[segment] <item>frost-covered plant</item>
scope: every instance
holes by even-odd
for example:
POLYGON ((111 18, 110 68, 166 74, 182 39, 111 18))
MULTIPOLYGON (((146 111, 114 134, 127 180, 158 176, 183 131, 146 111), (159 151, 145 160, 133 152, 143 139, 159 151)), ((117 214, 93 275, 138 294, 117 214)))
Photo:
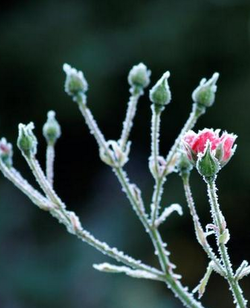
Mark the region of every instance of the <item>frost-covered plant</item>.
POLYGON ((226 245, 230 237, 225 218, 220 209, 216 192, 215 180, 219 171, 230 159, 234 153, 236 148, 234 144, 236 136, 225 132, 220 136, 220 130, 204 129, 197 134, 191 130, 200 116, 204 114, 208 107, 213 105, 217 88, 216 83, 220 74, 216 73, 208 80, 202 79, 192 96, 193 100, 192 110, 187 121, 167 156, 161 156, 159 148, 160 124, 161 117, 165 108, 171 101, 171 94, 168 82, 171 73, 167 71, 151 89, 149 95, 152 112, 151 135, 151 154, 149 158, 149 169, 155 181, 149 214, 144 203, 141 192, 138 186, 130 181, 128 176, 124 169, 124 165, 128 162, 131 143, 129 139, 139 99, 144 93, 144 89, 149 85, 151 73, 144 64, 140 63, 132 68, 128 76, 131 94, 123 127, 119 140, 106 140, 99 128, 87 104, 87 95, 88 85, 83 73, 66 64, 62 67, 66 73, 65 90, 78 106, 84 118, 86 123, 97 142, 101 160, 112 168, 136 214, 143 225, 152 242, 154 251, 159 260, 160 270, 135 259, 97 239, 82 226, 78 217, 74 212, 68 210, 53 188, 53 168, 55 153, 55 144, 61 133, 60 126, 55 117, 55 111, 49 111, 47 120, 43 128, 43 134, 47 142, 46 165, 46 173, 42 170, 36 157, 37 151, 37 139, 33 132, 34 124, 19 124, 19 133, 17 143, 20 150, 41 188, 42 193, 31 186, 13 166, 12 159, 13 154, 12 147, 3 137, 0 141, 0 169, 6 178, 12 182, 40 208, 47 211, 66 227, 67 231, 123 265, 115 265, 107 263, 95 264, 94 268, 100 271, 112 273, 124 273, 130 277, 156 280, 165 283, 182 302, 186 307, 199 308, 204 307, 200 301, 212 272, 216 272, 227 280, 236 306, 242 308, 247 306, 238 281, 250 273, 250 267, 247 261, 243 261, 235 273, 232 268, 226 245), (207 270, 197 287, 191 292, 181 282, 181 276, 176 273, 176 266, 170 261, 170 252, 166 249, 166 245, 161 236, 159 228, 174 211, 182 216, 182 209, 179 204, 173 204, 161 210, 161 202, 164 185, 168 176, 174 172, 178 172, 182 179, 188 206, 193 220, 196 237, 209 259, 207 270), (189 181, 190 173, 194 165, 202 176, 207 185, 212 217, 212 223, 208 224, 204 230, 200 222, 192 196, 189 181), (210 245, 207 237, 211 235, 215 235, 219 254, 210 245), (199 301, 193 295, 198 290, 199 301))

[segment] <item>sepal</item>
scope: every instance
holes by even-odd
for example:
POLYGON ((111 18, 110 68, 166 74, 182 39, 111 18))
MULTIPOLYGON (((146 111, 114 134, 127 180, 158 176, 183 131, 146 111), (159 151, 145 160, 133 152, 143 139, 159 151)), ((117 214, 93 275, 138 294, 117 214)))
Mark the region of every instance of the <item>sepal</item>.
POLYGON ((209 141, 207 141, 206 148, 204 152, 205 153, 199 153, 198 155, 198 159, 196 165, 197 169, 200 174, 206 178, 212 178, 217 174, 220 169, 220 165, 214 154, 211 149, 211 142, 209 141))

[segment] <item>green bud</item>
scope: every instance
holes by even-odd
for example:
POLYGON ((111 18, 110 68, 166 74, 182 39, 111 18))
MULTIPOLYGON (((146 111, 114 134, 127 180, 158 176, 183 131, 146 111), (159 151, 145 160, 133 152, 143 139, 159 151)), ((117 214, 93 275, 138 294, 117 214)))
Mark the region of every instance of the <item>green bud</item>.
POLYGON ((189 174, 193 168, 193 164, 190 161, 185 153, 181 152, 180 151, 179 156, 176 165, 177 170, 180 174, 182 176, 189 174))
POLYGON ((200 174, 206 178, 212 178, 217 174, 220 169, 220 165, 214 154, 212 153, 211 148, 211 143, 209 142, 208 141, 205 153, 199 156, 196 165, 197 169, 200 174))
POLYGON ((17 145, 19 149, 23 152, 23 154, 29 157, 31 154, 34 155, 36 154, 37 150, 37 141, 36 137, 33 132, 34 126, 33 122, 31 122, 27 125, 21 124, 19 124, 18 129, 19 129, 19 133, 17 141, 17 145))
POLYGON ((194 91, 192 95, 192 98, 194 102, 200 105, 205 107, 209 107, 212 106, 215 100, 215 94, 217 90, 217 88, 216 83, 219 77, 219 73, 214 73, 212 77, 207 81, 207 80, 203 78, 200 83, 200 84, 194 91))
POLYGON ((150 91, 150 98, 151 102, 161 109, 165 107, 165 105, 169 104, 171 100, 171 93, 169 88, 168 79, 170 75, 169 71, 168 71, 163 74, 163 75, 157 82, 150 91))
POLYGON ((138 65, 133 66, 128 75, 128 82, 132 88, 132 92, 133 90, 133 88, 138 88, 141 90, 149 85, 150 81, 150 79, 151 71, 147 69, 147 68, 143 63, 139 63, 138 65))
POLYGON ((43 134, 48 144, 50 144, 54 145, 57 140, 61 135, 61 128, 58 122, 55 117, 55 112, 53 111, 49 111, 47 115, 47 120, 43 127, 43 134))
POLYGON ((12 159, 13 155, 12 144, 6 142, 8 141, 4 138, 3 137, 0 141, 0 158, 5 165, 9 168, 12 167, 13 162, 12 159))
POLYGON ((67 64, 64 64, 63 67, 64 72, 66 73, 65 88, 65 92, 69 95, 75 97, 76 97, 80 94, 85 93, 88 89, 88 85, 86 80, 82 72, 80 71, 78 71, 74 68, 67 64))

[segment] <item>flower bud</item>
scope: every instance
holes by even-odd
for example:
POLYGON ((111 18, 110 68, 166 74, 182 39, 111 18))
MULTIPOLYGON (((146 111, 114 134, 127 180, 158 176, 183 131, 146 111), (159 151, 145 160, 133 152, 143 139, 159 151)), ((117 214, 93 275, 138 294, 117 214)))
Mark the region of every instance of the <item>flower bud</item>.
POLYGON ((198 158, 196 165, 197 169, 200 174, 206 178, 210 178, 215 176, 218 172, 220 169, 220 165, 218 161, 215 157, 215 156, 212 152, 211 147, 211 143, 212 142, 208 141, 207 142, 206 148, 204 153, 199 155, 198 158))
POLYGON ((33 132, 34 126, 33 122, 31 122, 27 125, 21 124, 19 124, 18 129, 19 129, 19 133, 17 141, 17 145, 19 149, 23 152, 23 154, 29 157, 31 154, 34 155, 36 154, 37 150, 37 141, 36 137, 33 132))
POLYGON ((150 79, 151 71, 147 69, 147 68, 143 63, 139 63, 138 65, 133 66, 129 73, 128 78, 128 82, 131 86, 132 88, 131 92, 135 88, 139 88, 139 90, 142 90, 149 85, 150 81, 150 79))
POLYGON ((78 71, 74 68, 67 64, 64 64, 63 67, 64 72, 66 73, 65 88, 65 92, 69 95, 74 97, 75 98, 80 94, 84 94, 88 89, 88 85, 86 80, 82 72, 80 71, 78 71))
POLYGON ((177 170, 180 174, 182 176, 189 174, 192 169, 193 169, 193 165, 192 164, 185 153, 184 152, 180 152, 179 155, 176 165, 177 170))
POLYGON ((6 142, 8 141, 4 138, 3 137, 0 141, 0 158, 5 165, 9 168, 12 167, 12 159, 13 155, 12 144, 6 142))
POLYGON ((169 88, 168 79, 170 75, 169 71, 168 71, 163 74, 163 75, 157 82, 150 91, 150 99, 153 104, 158 107, 159 107, 161 111, 165 106, 166 105, 170 103, 171 99, 171 93, 169 88))
POLYGON ((47 115, 47 120, 43 127, 43 134, 48 144, 54 145, 57 140, 61 135, 61 128, 58 122, 55 117, 55 112, 53 111, 49 111, 47 115))
POLYGON ((204 77, 201 81, 200 84, 194 91, 192 95, 192 98, 194 102, 200 105, 205 107, 209 107, 212 106, 215 100, 215 95, 217 88, 216 83, 219 77, 219 73, 214 73, 213 76, 207 81, 204 77))

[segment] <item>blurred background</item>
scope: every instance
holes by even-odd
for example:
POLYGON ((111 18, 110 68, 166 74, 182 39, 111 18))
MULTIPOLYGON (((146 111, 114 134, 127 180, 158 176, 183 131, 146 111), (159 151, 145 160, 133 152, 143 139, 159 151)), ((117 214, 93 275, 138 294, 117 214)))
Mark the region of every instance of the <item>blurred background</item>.
MULTIPOLYGON (((100 162, 96 144, 86 127, 77 107, 64 92, 62 65, 65 61, 84 71, 90 86, 88 94, 89 105, 106 137, 112 139, 119 137, 129 95, 127 80, 127 73, 133 65, 143 61, 152 71, 152 85, 167 70, 171 71, 170 84, 173 100, 164 113, 162 121, 161 154, 166 154, 189 114, 192 105, 191 94, 202 77, 209 77, 216 71, 220 72, 216 102, 199 121, 196 129, 206 127, 220 128, 237 134, 238 153, 220 174, 217 181, 222 209, 227 218, 231 234, 229 248, 233 263, 237 268, 243 259, 250 260, 250 233, 249 229, 250 213, 250 194, 249 189, 250 157, 250 4, 248 0, 154 0, 121 1, 67 0, 63 1, 29 0, 16 2, 9 0, 1 4, 0 11, 0 131, 11 143, 16 144, 18 122, 34 121, 39 142, 39 160, 44 168, 45 144, 41 131, 48 110, 55 110, 62 127, 63 134, 57 145, 55 188, 70 210, 74 210, 80 217, 84 227, 97 237, 143 261, 158 266, 151 244, 110 169, 100 162)), ((129 308, 141 307, 148 308, 178 308, 182 306, 164 284, 130 278, 126 276, 98 273, 92 267, 93 263, 112 261, 72 236, 47 213, 40 211, 10 183, 0 176, 0 306, 4 308, 129 308)), ((178 266, 177 272, 183 275, 183 283, 194 288, 204 273, 208 262, 207 257, 195 240, 192 223, 187 208, 180 179, 175 173, 167 181, 162 206, 177 202, 183 206, 185 216, 179 217, 174 213, 161 229, 164 238, 168 243, 172 259, 178 266)), ((140 102, 134 128, 131 137, 133 143, 130 160, 126 167, 132 181, 141 187, 146 203, 150 203, 153 181, 146 165, 150 154, 150 106, 147 90, 140 102)), ((202 302, 209 307, 234 307, 226 282, 217 275, 213 273, 202 302)), ((209 209, 205 186, 195 170, 191 177, 193 191, 199 214, 204 225, 210 221, 209 209)), ((15 151, 14 164, 30 182, 36 185, 31 173, 15 145, 15 151)), ((250 298, 250 280, 246 278, 242 283, 246 297, 250 298)))

